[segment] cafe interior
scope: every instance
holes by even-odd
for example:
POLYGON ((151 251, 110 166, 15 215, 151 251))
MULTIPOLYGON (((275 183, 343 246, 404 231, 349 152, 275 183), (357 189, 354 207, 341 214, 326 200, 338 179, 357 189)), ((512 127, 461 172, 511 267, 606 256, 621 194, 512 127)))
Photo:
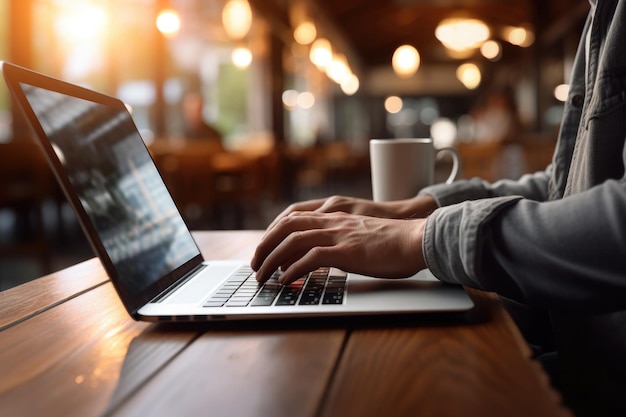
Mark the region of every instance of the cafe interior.
MULTIPOLYGON (((339 194, 371 198, 369 139, 431 137, 437 147, 454 146, 461 156, 460 178, 480 177, 493 181, 543 169, 550 161, 568 88, 569 70, 589 5, 586 0, 149 0, 0 0, 0 59, 122 98, 174 199, 191 229, 262 229, 290 202, 339 194)), ((0 291, 94 256, 27 125, 5 87, 0 82, 0 291)), ((444 156, 437 164, 436 179, 446 179, 450 163, 444 156)))

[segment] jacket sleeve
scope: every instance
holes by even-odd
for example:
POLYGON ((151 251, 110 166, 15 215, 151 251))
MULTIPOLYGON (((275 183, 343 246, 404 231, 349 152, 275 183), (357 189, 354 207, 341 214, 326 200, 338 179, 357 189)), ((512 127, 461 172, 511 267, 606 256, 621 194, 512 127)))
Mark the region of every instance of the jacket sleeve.
POLYGON ((517 195, 529 199, 537 201, 544 201, 548 199, 548 185, 552 169, 552 164, 545 171, 541 171, 533 174, 527 174, 516 180, 505 179, 497 181, 493 184, 478 178, 473 178, 469 180, 460 180, 450 184, 440 184, 427 187, 420 191, 420 195, 425 194, 432 195, 440 207, 446 206, 468 200, 473 200, 503 196, 517 195))
POLYGON ((514 196, 491 198, 475 201, 468 201, 437 209, 427 220, 423 244, 424 255, 429 269, 441 280, 495 292, 530 305, 565 310, 600 312, 623 308, 626 302, 626 181, 610 180, 587 191, 554 201, 540 202, 514 196))

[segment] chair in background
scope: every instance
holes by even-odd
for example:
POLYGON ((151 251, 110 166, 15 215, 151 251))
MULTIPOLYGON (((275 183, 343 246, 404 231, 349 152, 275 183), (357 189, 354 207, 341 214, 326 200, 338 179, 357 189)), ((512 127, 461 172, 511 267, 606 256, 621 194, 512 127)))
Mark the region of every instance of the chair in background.
POLYGON ((208 224, 212 228, 243 228, 247 211, 254 210, 264 188, 263 156, 252 153, 225 151, 216 148, 207 143, 191 142, 183 144, 151 146, 151 151, 158 167, 176 203, 187 221, 192 228, 202 228, 208 224))
POLYGON ((46 199, 52 195, 54 190, 54 182, 47 164, 42 153, 33 142, 23 141, 15 141, 0 145, 0 211, 4 211, 7 215, 2 217, 2 228, 9 232, 0 239, 0 257, 32 257, 39 264, 42 273, 49 273, 51 267, 43 215, 43 205, 46 199))
POLYGON ((500 168, 502 151, 504 147, 502 143, 498 141, 478 141, 474 142, 461 142, 456 145, 462 161, 461 166, 462 176, 467 179, 477 177, 490 181, 494 181, 501 178, 501 172, 500 168))

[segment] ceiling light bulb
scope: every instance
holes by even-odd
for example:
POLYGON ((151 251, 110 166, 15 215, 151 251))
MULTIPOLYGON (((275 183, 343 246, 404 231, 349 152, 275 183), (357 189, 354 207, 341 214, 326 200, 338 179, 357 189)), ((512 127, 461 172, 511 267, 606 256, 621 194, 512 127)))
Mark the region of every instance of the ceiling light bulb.
POLYGON ((492 40, 488 40, 481 45, 480 50, 481 54, 487 59, 492 61, 496 61, 500 58, 502 53, 502 49, 500 43, 496 41, 492 40))
POLYGON ((233 64, 238 68, 243 69, 248 68, 252 61, 252 55, 251 51, 247 48, 243 47, 238 47, 233 50, 231 57, 233 64))
POLYGON ((305 21, 297 26, 294 32, 294 38, 296 42, 302 45, 307 45, 312 43, 315 39, 317 35, 317 31, 315 25, 309 21, 305 21))
POLYGON ((402 45, 395 50, 392 59, 392 67, 397 75, 403 78, 409 78, 413 76, 419 68, 420 62, 420 56, 416 48, 410 45, 402 45))
POLYGON ((435 36, 446 48, 459 51, 476 48, 489 38, 490 34, 489 28, 483 21, 476 19, 454 18, 443 19, 437 27, 435 31, 435 36))
POLYGON ((403 101, 400 97, 396 96, 389 96, 385 101, 384 106, 386 111, 391 114, 395 114, 401 111, 403 107, 403 101))
POLYGON ((351 96, 355 94, 358 90, 360 86, 359 80, 357 76, 353 74, 351 74, 343 80, 340 85, 341 89, 346 95, 351 96))
POLYGON ((226 32, 229 37, 235 40, 238 40, 244 38, 250 30, 252 22, 252 13, 249 5, 246 0, 228 0, 224 7, 222 14, 222 21, 226 32))
POLYGON ((326 72, 329 78, 331 78, 335 83, 339 84, 351 74, 350 68, 348 66, 346 57, 342 54, 338 54, 333 57, 330 63, 326 68, 326 72))
POLYGON ((533 31, 529 28, 522 26, 518 27, 506 26, 502 31, 502 35, 505 40, 514 45, 522 47, 528 47, 534 43, 534 35, 533 31))
POLYGON ((163 9, 159 14, 157 18, 156 23, 158 30, 164 35, 170 37, 175 35, 179 32, 180 28, 180 19, 179 15, 175 10, 171 9, 163 9))
POLYGON ((481 79, 481 73, 479 68, 474 64, 470 63, 466 63, 459 66, 456 72, 457 77, 462 83, 465 87, 471 90, 475 89, 480 85, 481 79))
POLYGON ((311 47, 309 58, 318 68, 324 68, 329 65, 333 58, 332 54, 332 50, 330 42, 324 38, 319 38, 314 41, 311 47))

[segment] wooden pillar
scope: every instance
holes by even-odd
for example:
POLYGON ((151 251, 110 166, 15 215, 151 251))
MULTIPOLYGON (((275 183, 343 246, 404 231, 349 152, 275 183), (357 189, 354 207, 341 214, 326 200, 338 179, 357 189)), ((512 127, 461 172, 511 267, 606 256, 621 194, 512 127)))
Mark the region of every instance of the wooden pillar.
MULTIPOLYGON (((167 39, 156 27, 156 21, 153 26, 153 31, 155 40, 154 45, 156 51, 154 64, 155 66, 154 80, 155 84, 155 99, 153 115, 153 120, 154 132, 156 138, 163 137, 166 132, 166 118, 167 112, 164 94, 164 87, 167 77, 168 56, 167 45, 167 39)), ((154 16, 155 21, 160 11, 169 7, 169 0, 158 0, 156 12, 154 16)))
POLYGON ((33 0, 21 0, 19 1, 10 1, 8 7, 10 17, 9 28, 9 53, 10 59, 14 64, 30 67, 32 62, 32 37, 33 5, 33 0))
POLYGON ((292 38, 292 33, 289 24, 287 3, 275 0, 248 0, 254 13, 267 21, 270 27, 270 31, 268 35, 269 52, 270 88, 271 93, 272 127, 276 142, 281 148, 285 141, 285 127, 284 110, 282 102, 282 94, 284 90, 285 82, 285 74, 283 66, 283 51, 286 45, 288 45, 292 38))
MULTIPOLYGON (((14 63, 28 68, 32 68, 33 58, 32 37, 33 13, 33 0, 21 0, 19 1, 10 1, 8 7, 10 19, 9 24, 9 60, 14 63)), ((30 135, 30 129, 17 104, 11 98, 12 118, 12 135, 14 140, 23 140, 30 135)))
POLYGON ((271 33, 270 36, 270 75, 271 90, 272 128, 275 138, 277 144, 281 145, 285 143, 285 124, 284 109, 282 101, 282 95, 284 90, 285 80, 285 74, 282 61, 283 49, 283 43, 275 34, 271 33))

